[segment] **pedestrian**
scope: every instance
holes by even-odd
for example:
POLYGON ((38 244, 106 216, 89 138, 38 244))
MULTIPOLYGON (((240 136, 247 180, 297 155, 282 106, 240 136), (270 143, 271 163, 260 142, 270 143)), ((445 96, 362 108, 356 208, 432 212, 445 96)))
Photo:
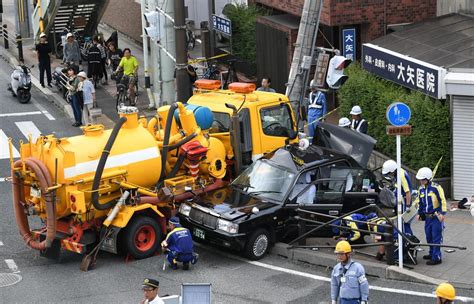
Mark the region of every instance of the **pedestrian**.
POLYGON ((68 64, 72 62, 73 64, 78 65, 81 63, 81 55, 80 48, 78 43, 75 39, 73 34, 69 32, 66 36, 66 43, 64 44, 63 51, 63 62, 68 64))
MULTIPOLYGON (((108 65, 110 66, 112 71, 116 70, 123 56, 123 54, 122 50, 116 48, 115 43, 111 42, 108 44, 107 57, 108 65)), ((111 74, 111 78, 113 81, 115 77, 113 73, 111 74)))
POLYGON ((269 87, 271 86, 271 79, 268 77, 263 77, 261 81, 261 87, 257 88, 257 91, 261 91, 274 93, 276 92, 273 88, 269 87))
POLYGON ((339 123, 338 124, 340 127, 347 128, 349 129, 351 125, 351 121, 346 117, 343 117, 339 119, 339 123))
MULTIPOLYGON (((425 233, 427 243, 434 244, 442 244, 442 234, 444 226, 445 215, 447 211, 447 206, 443 188, 439 185, 433 182, 432 183, 433 174, 432 170, 424 166, 417 171, 416 178, 420 181, 419 196, 417 199, 419 202, 418 215, 418 219, 425 222, 425 233)), ((428 260, 426 264, 429 265, 436 265, 442 263, 442 258, 441 251, 439 246, 430 246, 429 254, 423 256, 423 259, 428 260)))
POLYGON ((333 239, 338 240, 343 240, 347 241, 351 244, 365 244, 365 238, 366 233, 357 230, 368 230, 367 221, 377 217, 377 216, 373 211, 367 215, 365 215, 358 213, 354 213, 334 222, 334 224, 342 226, 347 228, 346 229, 335 227, 332 228, 333 235, 333 239), (362 221, 360 223, 354 221, 362 221))
POLYGON ((95 89, 93 84, 87 77, 86 73, 82 71, 77 76, 79 79, 78 91, 82 91, 83 105, 82 118, 84 125, 93 124, 95 123, 95 119, 92 117, 90 112, 94 105, 96 101, 95 89))
POLYGON ((123 75, 129 78, 129 95, 132 105, 136 104, 135 103, 135 86, 137 79, 139 66, 138 61, 135 57, 131 55, 131 50, 128 48, 124 48, 124 56, 121 60, 115 72, 117 73, 121 70, 123 70, 123 75))
POLYGON ((325 94, 316 88, 316 83, 314 79, 310 81, 310 88, 311 92, 309 94, 309 101, 307 117, 308 117, 308 135, 312 143, 315 131, 319 123, 323 118, 326 114, 327 109, 326 104, 326 98, 325 94))
MULTIPOLYGON (((407 209, 411 207, 412 201, 411 194, 413 190, 411 180, 407 172, 402 168, 400 173, 401 177, 402 199, 403 197, 402 206, 402 213, 408 210, 407 209)), ((382 167, 382 174, 385 179, 393 183, 395 188, 394 192, 396 200, 398 193, 397 170, 398 166, 396 162, 392 159, 385 161, 382 167)), ((413 235, 413 232, 411 228, 411 221, 405 223, 402 229, 405 234, 413 235)), ((397 206, 395 206, 395 211, 397 214, 397 206)))
POLYGON ((75 121, 73 125, 74 127, 78 127, 82 125, 82 118, 81 99, 79 95, 78 89, 79 79, 76 74, 76 70, 72 65, 68 70, 68 83, 66 86, 68 90, 68 93, 73 111, 75 121))
POLYGON ((351 128, 352 129, 364 134, 367 134, 368 130, 368 124, 366 120, 361 118, 362 111, 360 107, 361 106, 355 105, 357 106, 353 106, 350 113, 352 117, 351 128))
POLYGON ((102 77, 103 73, 102 68, 102 60, 101 53, 99 47, 99 41, 97 36, 96 35, 93 39, 93 44, 89 48, 87 53, 87 57, 88 65, 87 74, 88 78, 92 78, 93 79, 94 87, 96 87, 97 83, 102 77))
POLYGON ((146 278, 144 280, 142 284, 142 289, 144 293, 144 297, 141 302, 141 304, 164 304, 164 301, 158 296, 159 288, 159 281, 154 279, 146 278))
POLYGON ((439 284, 435 292, 437 299, 437 304, 446 304, 453 303, 453 300, 454 302, 456 296, 456 292, 454 286, 448 283, 442 283, 440 284, 439 284))
POLYGON ((351 251, 352 253, 351 245, 346 241, 339 241, 337 244, 334 252, 339 262, 334 268, 331 275, 331 296, 332 304, 336 304, 338 300, 340 304, 367 304, 369 295, 369 285, 366 277, 364 268, 360 263, 356 262, 351 259, 351 251))
POLYGON ((97 45, 100 51, 101 57, 101 67, 104 79, 105 80, 101 83, 104 85, 107 85, 108 83, 108 78, 106 66, 107 64, 107 51, 105 47, 103 39, 100 36, 98 40, 99 40, 97 45))
POLYGON ((183 270, 189 270, 189 263, 195 264, 197 261, 197 255, 193 251, 193 243, 191 234, 189 230, 181 226, 178 217, 172 217, 169 221, 169 232, 166 238, 161 244, 163 248, 167 250, 167 259, 172 269, 176 270, 178 266, 177 262, 183 262, 183 270))
POLYGON ((52 49, 47 40, 47 36, 44 32, 40 34, 40 39, 39 43, 35 47, 37 54, 39 64, 40 78, 40 83, 43 88, 45 87, 44 78, 44 73, 46 73, 48 86, 52 87, 51 83, 52 79, 51 70, 51 57, 52 49))

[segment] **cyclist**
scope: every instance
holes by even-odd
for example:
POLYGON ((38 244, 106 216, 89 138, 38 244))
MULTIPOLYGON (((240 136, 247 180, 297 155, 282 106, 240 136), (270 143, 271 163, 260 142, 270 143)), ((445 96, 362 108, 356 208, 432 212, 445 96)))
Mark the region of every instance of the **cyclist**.
POLYGON ((123 70, 124 77, 128 77, 129 79, 128 88, 131 104, 135 104, 135 84, 137 80, 139 66, 138 61, 135 57, 131 55, 131 51, 129 48, 125 48, 123 53, 124 57, 121 60, 116 70, 116 74, 121 70, 123 70))
MULTIPOLYGON (((107 55, 108 65, 111 66, 112 71, 116 70, 120 62, 123 55, 122 50, 116 48, 115 43, 111 42, 109 42, 107 55)), ((115 76, 111 76, 112 80, 114 80, 115 76)))

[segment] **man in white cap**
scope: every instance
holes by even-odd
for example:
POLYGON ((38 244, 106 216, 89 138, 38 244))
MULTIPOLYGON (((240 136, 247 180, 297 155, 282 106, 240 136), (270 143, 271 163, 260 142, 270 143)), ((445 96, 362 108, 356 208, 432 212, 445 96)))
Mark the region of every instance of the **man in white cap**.
POLYGON ((81 55, 80 48, 78 43, 75 39, 73 33, 69 33, 65 36, 67 41, 64 45, 63 52, 63 62, 67 63, 71 63, 72 62, 76 65, 80 64, 81 60, 81 55))
POLYGON ((78 86, 80 91, 82 91, 83 104, 82 119, 85 125, 96 123, 91 115, 90 110, 92 109, 96 99, 95 94, 95 89, 92 83, 87 77, 86 73, 84 71, 80 71, 77 76, 80 81, 78 86))
POLYGON ((362 111, 360 107, 361 106, 356 105, 354 106, 353 106, 350 113, 352 117, 351 128, 352 129, 361 133, 367 134, 368 128, 368 124, 366 120, 361 118, 362 111))
POLYGON ((52 87, 51 83, 52 79, 51 72, 51 63, 50 56, 52 52, 52 49, 47 40, 47 36, 45 33, 41 33, 39 43, 35 47, 39 64, 38 64, 40 72, 40 83, 43 88, 45 87, 44 78, 44 73, 46 72, 48 87, 52 87))
POLYGON ((346 128, 350 128, 351 124, 351 122, 347 117, 343 117, 339 119, 339 121, 338 125, 341 127, 346 128))

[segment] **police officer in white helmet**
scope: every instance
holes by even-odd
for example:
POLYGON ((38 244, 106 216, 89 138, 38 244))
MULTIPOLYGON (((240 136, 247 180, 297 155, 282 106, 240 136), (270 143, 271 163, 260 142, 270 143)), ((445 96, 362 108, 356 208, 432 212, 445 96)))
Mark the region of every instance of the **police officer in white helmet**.
POLYGON ((311 91, 309 95, 309 100, 307 117, 308 121, 308 135, 312 143, 316 128, 318 124, 326 114, 327 109, 326 104, 326 98, 325 94, 317 89, 316 84, 314 78, 310 83, 310 89, 311 91))
POLYGON ((351 124, 351 122, 347 117, 343 117, 339 119, 339 121, 338 125, 341 127, 346 128, 350 128, 351 124))
POLYGON ((361 117, 362 111, 360 106, 356 105, 354 106, 353 106, 350 113, 352 117, 351 128, 352 129, 361 133, 367 134, 368 128, 368 124, 366 120, 361 117))

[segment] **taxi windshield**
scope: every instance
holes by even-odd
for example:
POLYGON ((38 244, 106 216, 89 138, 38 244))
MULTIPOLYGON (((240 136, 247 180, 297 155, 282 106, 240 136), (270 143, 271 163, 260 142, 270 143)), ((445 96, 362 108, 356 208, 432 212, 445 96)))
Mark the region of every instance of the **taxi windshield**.
POLYGON ((250 167, 249 167, 233 181, 232 185, 249 195, 261 197, 275 201, 282 202, 292 183, 296 175, 289 169, 277 166, 265 159, 261 159, 253 163, 250 167))

